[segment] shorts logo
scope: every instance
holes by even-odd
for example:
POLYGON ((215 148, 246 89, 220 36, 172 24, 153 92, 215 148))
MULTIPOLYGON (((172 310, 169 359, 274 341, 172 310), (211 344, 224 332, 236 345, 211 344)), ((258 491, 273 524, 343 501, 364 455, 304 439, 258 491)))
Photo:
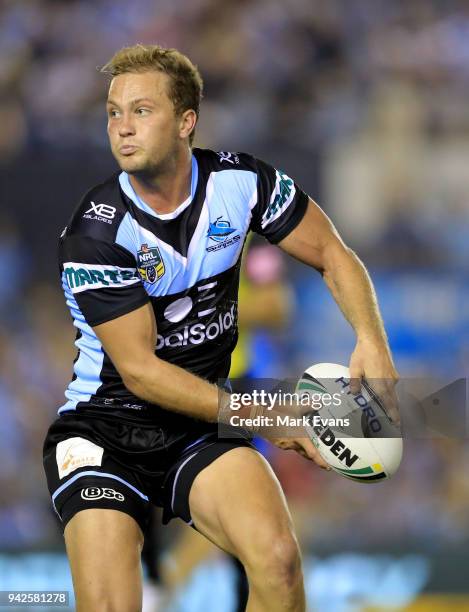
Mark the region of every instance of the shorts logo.
POLYGON ((88 440, 79 437, 76 437, 61 441, 57 444, 56 451, 56 459, 60 480, 75 470, 85 466, 102 466, 103 448, 96 445, 88 440))
POLYGON ((83 216, 83 218, 102 221, 111 224, 116 212, 116 208, 106 204, 102 203, 96 204, 90 200, 91 208, 87 210, 83 216))
POLYGON ((206 247, 206 252, 213 252, 227 247, 238 242, 241 237, 239 233, 234 236, 230 236, 238 230, 230 226, 230 222, 225 220, 224 221, 220 215, 213 223, 209 223, 209 228, 206 236, 211 240, 217 244, 206 247))
POLYGON ((115 500, 121 502, 125 500, 124 495, 118 492, 113 489, 104 487, 88 487, 81 490, 81 498, 85 500, 97 500, 102 499, 115 500))
POLYGON ((157 246, 153 247, 149 247, 148 244, 142 244, 140 249, 137 253, 138 271, 140 276, 143 281, 152 284, 164 275, 165 271, 164 263, 159 249, 157 246))

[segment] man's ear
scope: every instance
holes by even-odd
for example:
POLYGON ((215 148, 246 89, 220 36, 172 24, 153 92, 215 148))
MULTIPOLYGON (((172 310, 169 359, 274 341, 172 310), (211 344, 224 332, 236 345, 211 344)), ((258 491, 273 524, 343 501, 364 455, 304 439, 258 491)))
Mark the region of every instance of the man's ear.
POLYGON ((181 115, 179 133, 181 138, 188 138, 195 128, 197 121, 197 115, 194 110, 188 109, 181 115))

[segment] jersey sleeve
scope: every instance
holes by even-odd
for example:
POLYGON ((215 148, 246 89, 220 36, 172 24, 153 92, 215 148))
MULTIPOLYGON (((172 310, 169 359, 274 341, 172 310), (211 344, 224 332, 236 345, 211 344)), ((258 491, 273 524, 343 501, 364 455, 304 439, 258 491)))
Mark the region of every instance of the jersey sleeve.
POLYGON ((59 256, 62 273, 62 283, 68 298, 74 300, 89 326, 95 326, 123 315, 144 305, 149 299, 138 272, 135 258, 128 250, 118 244, 102 241, 90 236, 72 235, 61 238, 59 256))
POLYGON ((257 183, 258 187, 257 202, 252 211, 251 229, 257 233, 266 237, 269 242, 276 244, 288 235, 299 223, 305 214, 308 203, 308 197, 289 176, 260 160, 256 160, 257 164, 257 183))

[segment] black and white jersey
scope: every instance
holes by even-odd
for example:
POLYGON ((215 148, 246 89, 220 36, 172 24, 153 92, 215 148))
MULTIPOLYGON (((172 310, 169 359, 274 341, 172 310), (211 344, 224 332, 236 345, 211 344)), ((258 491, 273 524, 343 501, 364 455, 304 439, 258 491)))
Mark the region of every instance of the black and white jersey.
POLYGON ((272 243, 282 240, 301 220, 306 210, 308 198, 288 176, 250 155, 193 149, 191 191, 189 198, 170 214, 157 214, 136 194, 126 173, 118 173, 89 191, 77 208, 61 236, 59 254, 63 291, 77 330, 76 346, 78 350, 73 378, 66 391, 67 402, 59 409, 59 414, 86 405, 103 409, 146 404, 129 392, 93 330, 93 327, 123 315, 150 302, 155 314, 158 335, 155 350, 159 357, 212 381, 228 375, 231 353, 237 341, 237 298, 241 253, 247 233, 252 230, 264 236, 272 243))

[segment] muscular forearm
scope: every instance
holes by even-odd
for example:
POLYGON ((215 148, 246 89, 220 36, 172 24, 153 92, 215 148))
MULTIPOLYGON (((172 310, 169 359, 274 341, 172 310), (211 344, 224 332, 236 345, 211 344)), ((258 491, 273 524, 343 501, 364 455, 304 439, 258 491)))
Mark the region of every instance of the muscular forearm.
MULTIPOLYGON (((126 365, 121 367, 121 375, 127 388, 138 397, 150 403, 159 405, 168 410, 208 422, 219 422, 232 426, 230 418, 233 414, 230 407, 230 396, 218 387, 179 367, 162 360, 152 354, 146 356, 144 364, 139 360, 126 360, 126 365)), ((261 431, 255 421, 257 416, 263 416, 265 408, 263 405, 250 403, 236 407, 236 415, 243 427, 265 437, 273 437, 282 448, 296 450, 306 457, 315 461, 320 467, 328 467, 303 430, 296 436, 281 440, 277 438, 278 428, 266 427, 261 431)), ((282 407, 282 414, 290 413, 289 407, 282 407)), ((274 410, 268 413, 273 419, 274 410)), ((295 404, 290 408, 295 411, 295 404)))
POLYGON ((354 329, 359 340, 365 340, 369 339, 376 343, 381 343, 387 347, 387 340, 374 289, 370 278, 362 262, 352 250, 339 243, 334 243, 325 254, 324 260, 326 264, 322 272, 324 280, 344 315, 354 329))
POLYGON ((123 377, 125 386, 136 396, 152 404, 156 404, 170 411, 186 415, 192 418, 214 423, 218 422, 230 425, 240 425, 247 429, 251 429, 266 437, 277 437, 281 434, 274 426, 258 432, 259 423, 255 423, 255 417, 267 415, 274 421, 278 414, 284 416, 288 414, 296 416, 301 413, 301 406, 278 405, 273 409, 267 404, 244 397, 242 404, 237 400, 235 408, 231 408, 229 392, 177 366, 151 355, 146 361, 145 368, 142 363, 139 367, 131 367, 123 377), (234 414, 238 419, 236 423, 232 423, 231 418, 234 414))
POLYGON ((221 389, 215 385, 177 366, 156 357, 152 356, 143 368, 137 368, 132 372, 127 372, 123 379, 127 388, 138 397, 150 403, 157 404, 169 410, 180 413, 209 422, 217 422, 221 389))

